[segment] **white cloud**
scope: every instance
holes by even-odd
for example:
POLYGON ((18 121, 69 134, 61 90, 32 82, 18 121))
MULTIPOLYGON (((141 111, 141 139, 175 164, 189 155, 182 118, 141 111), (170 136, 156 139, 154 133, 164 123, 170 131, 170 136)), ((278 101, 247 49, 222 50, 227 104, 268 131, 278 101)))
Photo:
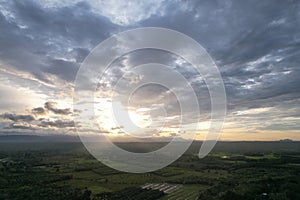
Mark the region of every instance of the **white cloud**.
POLYGON ((5 82, 4 84, 0 84, 0 93, 2 98, 0 100, 0 111, 3 112, 11 111, 21 109, 27 108, 30 109, 38 105, 43 105, 44 101, 44 100, 39 93, 38 95, 35 91, 28 89, 30 88, 21 88, 23 87, 5 85, 5 82))
MULTIPOLYGON (((134 24, 138 22, 149 18, 153 15, 157 15, 161 16, 164 12, 164 8, 163 4, 164 0, 154 0, 150 1, 132 0, 129 1, 119 0, 102 1, 96 0, 90 0, 88 2, 92 9, 94 13, 107 17, 110 21, 116 24, 125 26, 134 24)), ((81 2, 81 0, 75 0, 71 1, 67 0, 42 0, 37 2, 44 7, 49 8, 54 8, 67 6, 74 5, 77 3, 81 2)))
POLYGON ((263 108, 256 108, 245 110, 238 111, 237 110, 236 115, 249 115, 260 114, 268 112, 273 108, 271 107, 265 107, 263 108))

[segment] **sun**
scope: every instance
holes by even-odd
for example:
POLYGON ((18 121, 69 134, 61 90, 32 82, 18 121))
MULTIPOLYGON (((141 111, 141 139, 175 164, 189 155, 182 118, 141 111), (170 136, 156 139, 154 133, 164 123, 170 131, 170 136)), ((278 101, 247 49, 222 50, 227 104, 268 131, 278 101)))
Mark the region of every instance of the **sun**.
POLYGON ((98 98, 94 105, 95 109, 94 109, 97 121, 100 129, 104 131, 113 135, 118 134, 121 132, 138 136, 144 128, 149 127, 152 121, 151 116, 133 108, 126 108, 120 101, 113 102, 109 99, 105 98, 98 98))

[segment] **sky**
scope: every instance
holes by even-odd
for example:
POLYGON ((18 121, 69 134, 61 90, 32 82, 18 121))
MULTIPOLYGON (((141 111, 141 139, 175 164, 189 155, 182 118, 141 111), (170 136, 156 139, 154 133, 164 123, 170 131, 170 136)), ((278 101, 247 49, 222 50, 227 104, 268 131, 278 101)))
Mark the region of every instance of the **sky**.
MULTIPOLYGON (((287 138, 300 141, 300 2, 296 0, 253 0, 249 1, 231 0, 190 0, 116 1, 52 0, 0 0, 0 134, 35 134, 39 135, 64 134, 76 134, 73 118, 81 111, 73 110, 74 82, 77 72, 87 55, 102 41, 117 33, 135 28, 150 27, 163 27, 181 32, 199 42, 207 51, 215 62, 222 76, 227 96, 227 113, 220 140, 278 140, 287 138)), ((199 120, 201 129, 196 139, 202 139, 209 124, 211 107, 208 91, 200 75, 196 73, 192 66, 181 58, 169 53, 151 49, 146 49, 125 55, 113 63, 95 92, 97 97, 97 125, 101 133, 122 137, 127 134, 120 133, 125 125, 116 125, 109 118, 110 111, 109 94, 111 96, 112 88, 123 75, 127 73, 117 93, 120 98, 116 105, 120 112, 129 112, 130 117, 138 126, 146 127, 152 124, 163 127, 160 132, 144 131, 142 136, 161 138, 167 138, 178 134, 179 112, 179 102, 171 91, 161 86, 146 86, 133 95, 130 109, 126 109, 121 93, 126 85, 138 82, 146 77, 134 75, 134 71, 131 67, 155 61, 168 65, 180 72, 192 86, 196 92, 201 112, 199 120)), ((156 77, 164 79, 162 71, 149 70, 147 77, 156 77)), ((195 114, 191 108, 187 114, 191 119, 195 114)), ((93 130, 84 130, 88 133, 98 134, 93 130)), ((189 122, 183 125, 189 126, 189 122)))

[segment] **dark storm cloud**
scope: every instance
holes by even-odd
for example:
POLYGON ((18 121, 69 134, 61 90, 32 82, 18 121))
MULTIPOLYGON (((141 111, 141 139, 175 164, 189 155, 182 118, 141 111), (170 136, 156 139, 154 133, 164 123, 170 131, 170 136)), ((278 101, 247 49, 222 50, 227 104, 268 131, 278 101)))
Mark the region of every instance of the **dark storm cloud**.
POLYGON ((44 106, 47 110, 51 111, 56 114, 63 115, 68 115, 72 113, 70 108, 66 108, 62 109, 61 108, 57 108, 57 103, 55 102, 48 101, 50 102, 46 102, 44 106))

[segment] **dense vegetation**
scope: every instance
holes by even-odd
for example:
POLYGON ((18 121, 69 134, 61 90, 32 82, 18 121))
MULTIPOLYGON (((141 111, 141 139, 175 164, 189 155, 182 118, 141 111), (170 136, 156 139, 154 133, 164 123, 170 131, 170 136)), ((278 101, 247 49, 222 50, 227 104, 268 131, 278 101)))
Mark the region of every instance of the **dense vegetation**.
MULTIPOLYGON (((0 143, 0 199, 69 199, 73 200, 132 199, 204 199, 222 199, 226 200, 243 199, 300 199, 300 142, 219 142, 213 152, 205 158, 200 160, 196 155, 200 144, 195 144, 178 160, 169 166, 156 172, 141 174, 129 174, 113 170, 103 165, 86 152, 83 146, 79 143, 13 143, 0 143), (147 183, 160 183, 177 184, 181 186, 177 191, 166 194, 158 190, 142 189, 141 186, 147 183)), ((140 145, 122 143, 118 145, 131 150, 144 152, 151 150, 151 145, 140 145)), ((156 148, 161 144, 153 144, 156 148)))
POLYGON ((163 196, 164 196, 164 193, 158 190, 151 190, 143 189, 139 187, 133 187, 131 188, 126 188, 122 190, 114 192, 106 192, 95 195, 94 199, 97 200, 108 200, 106 199, 113 200, 126 200, 130 199, 141 200, 149 200, 158 199, 163 196))

